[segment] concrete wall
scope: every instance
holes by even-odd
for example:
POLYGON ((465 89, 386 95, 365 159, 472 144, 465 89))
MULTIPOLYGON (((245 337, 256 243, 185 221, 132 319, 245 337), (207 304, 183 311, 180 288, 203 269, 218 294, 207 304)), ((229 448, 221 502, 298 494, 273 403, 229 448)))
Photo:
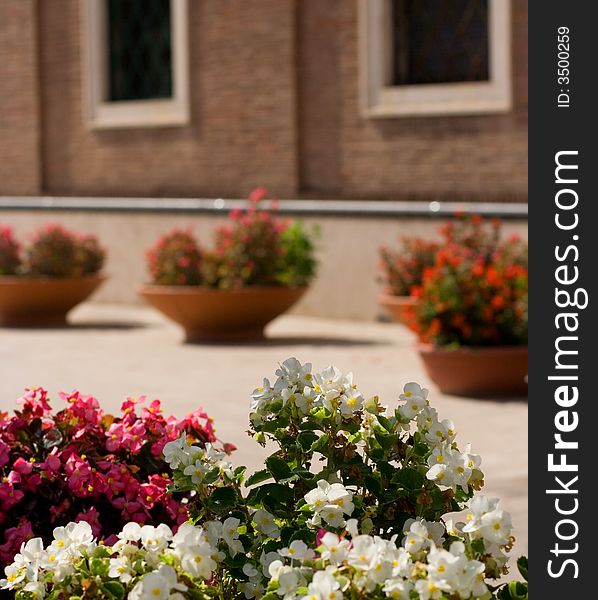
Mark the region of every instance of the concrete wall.
POLYGON ((39 92, 37 70, 37 39, 35 5, 36 0, 1 0, 0 5, 0 189, 2 193, 20 195, 37 194, 41 191, 40 164, 40 147, 39 92))
MULTIPOLYGON (((311 217, 303 220, 307 226, 319 224, 321 229, 317 252, 319 263, 318 277, 294 311, 300 314, 341 318, 369 320, 375 319, 382 313, 377 300, 381 285, 377 281, 378 248, 382 243, 394 244, 400 235, 416 235, 433 238, 442 220, 418 218, 311 217)), ((139 214, 74 212, 63 213, 47 212, 1 211, 0 224, 12 224, 19 235, 27 235, 42 223, 58 221, 79 231, 95 233, 109 250, 106 271, 110 278, 92 300, 99 302, 116 302, 129 303, 140 302, 135 293, 135 284, 146 281, 145 250, 152 245, 159 236, 170 228, 192 225, 201 244, 210 245, 212 228, 223 222, 223 218, 206 215, 139 214)), ((505 222, 505 233, 516 232, 527 238, 527 223, 522 220, 505 222)))

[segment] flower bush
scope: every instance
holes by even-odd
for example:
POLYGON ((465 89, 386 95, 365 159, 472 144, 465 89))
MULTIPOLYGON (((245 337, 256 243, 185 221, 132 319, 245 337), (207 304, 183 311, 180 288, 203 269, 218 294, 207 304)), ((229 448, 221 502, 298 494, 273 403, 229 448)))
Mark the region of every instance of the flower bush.
POLYGON ((161 285, 198 285, 201 281, 201 251, 190 230, 174 229, 161 237, 155 245, 147 253, 150 273, 154 283, 161 285))
POLYGON ((188 519, 185 493, 170 494, 166 487, 172 482, 161 451, 169 441, 187 435, 201 446, 216 441, 212 422, 205 412, 198 410, 181 420, 164 416, 157 399, 142 408, 145 398, 129 398, 122 404, 122 415, 114 416, 103 412, 95 398, 78 393, 59 395, 68 402, 68 407, 53 414, 45 389, 31 388, 20 400, 22 407, 11 416, 0 412, 0 562, 9 563, 23 542, 39 535, 45 543, 49 541, 54 527, 73 521, 87 521, 98 539, 109 540, 129 521, 145 524, 165 523, 173 526, 188 519))
POLYGON ((397 296, 409 296, 413 287, 421 285, 424 270, 434 264, 439 245, 435 242, 418 238, 402 237, 399 250, 392 249, 386 246, 382 246, 379 251, 383 276, 382 280, 390 293, 397 296))
POLYGON ((425 269, 422 285, 413 289, 413 293, 418 299, 417 305, 413 308, 412 327, 422 341, 444 347, 510 345, 527 345, 528 285, 527 246, 515 235, 503 242, 500 238, 500 223, 475 218, 447 225, 443 231, 446 242, 438 252, 433 266, 425 269))
POLYGON ((17 273, 21 264, 20 251, 20 247, 14 236, 12 228, 0 225, 0 275, 13 275, 17 273))
POLYGON ((230 223, 215 230, 214 248, 210 249, 201 249, 190 232, 175 231, 161 239, 148 253, 150 274, 154 283, 166 285, 200 285, 211 288, 232 289, 247 286, 267 286, 271 285, 302 286, 308 284, 315 274, 316 265, 312 240, 300 223, 287 223, 274 216, 275 208, 268 210, 262 208, 260 203, 265 199, 266 191, 262 188, 258 188, 251 193, 247 210, 232 210, 229 216, 230 223))
POLYGON ((69 277, 93 275, 99 272, 103 265, 105 257, 105 251, 100 245, 96 237, 91 235, 78 235, 59 225, 51 224, 43 227, 35 233, 31 242, 25 247, 21 261, 20 246, 15 239, 10 228, 0 227, 0 275, 13 275, 59 277, 69 277))
MULTIPOLYGON (((175 474, 170 489, 180 493, 193 492, 188 503, 191 520, 174 532, 166 525, 140 527, 138 523, 127 523, 112 546, 95 544, 92 530, 83 524, 57 528, 48 548, 39 540, 31 540, 22 546, 0 587, 16 591, 17 598, 165 598, 299 600, 383 599, 412 600, 445 599, 526 600, 526 582, 495 583, 507 572, 508 554, 513 542, 511 519, 496 499, 474 494, 484 484, 480 458, 468 447, 458 448, 454 423, 440 418, 428 400, 428 391, 415 383, 406 384, 394 411, 384 408, 377 397, 366 399, 352 378, 332 366, 316 374, 309 365, 290 358, 280 365, 273 386, 267 378, 252 394, 250 433, 259 444, 272 443, 276 449, 266 460, 264 469, 246 477, 244 467, 233 468, 225 453, 209 445, 191 445, 185 435, 164 445, 163 454, 175 474), (463 522, 456 511, 464 511, 463 522)), ((521 575, 527 576, 527 560, 518 560, 521 575)))

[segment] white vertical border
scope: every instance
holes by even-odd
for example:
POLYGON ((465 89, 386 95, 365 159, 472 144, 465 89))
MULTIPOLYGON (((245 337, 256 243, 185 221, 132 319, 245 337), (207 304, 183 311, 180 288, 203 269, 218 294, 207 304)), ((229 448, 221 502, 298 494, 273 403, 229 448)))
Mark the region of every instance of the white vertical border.
POLYGON ((82 57, 83 117, 85 125, 94 129, 144 127, 158 127, 188 124, 190 118, 189 99, 189 79, 188 0, 170 0, 171 24, 173 95, 171 99, 107 102, 106 97, 107 80, 106 13, 106 0, 81 0, 82 18, 82 57))
POLYGON ((511 29, 511 0, 489 0, 489 82, 472 82, 394 86, 389 85, 390 81, 391 56, 389 49, 391 43, 392 29, 390 14, 390 0, 358 0, 359 33, 360 101, 363 115, 369 117, 390 117, 490 113, 508 112, 512 106, 511 57, 512 34, 511 29))

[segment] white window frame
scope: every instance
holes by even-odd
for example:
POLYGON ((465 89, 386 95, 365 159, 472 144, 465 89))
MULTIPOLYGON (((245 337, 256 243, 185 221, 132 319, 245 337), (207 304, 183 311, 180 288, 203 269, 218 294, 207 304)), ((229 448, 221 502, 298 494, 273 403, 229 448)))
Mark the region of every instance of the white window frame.
POLYGON ((120 101, 107 101, 108 70, 107 72, 106 0, 81 0, 83 16, 82 36, 83 58, 83 112, 85 124, 94 129, 174 126, 188 124, 190 116, 189 103, 188 60, 188 0, 170 0, 171 19, 172 67, 172 97, 167 99, 120 101))
POLYGON ((489 82, 467 82, 394 86, 390 84, 392 77, 392 35, 391 0, 357 0, 359 5, 360 69, 360 96, 362 112, 366 117, 395 117, 509 112, 512 106, 511 72, 511 0, 489 0, 489 82))

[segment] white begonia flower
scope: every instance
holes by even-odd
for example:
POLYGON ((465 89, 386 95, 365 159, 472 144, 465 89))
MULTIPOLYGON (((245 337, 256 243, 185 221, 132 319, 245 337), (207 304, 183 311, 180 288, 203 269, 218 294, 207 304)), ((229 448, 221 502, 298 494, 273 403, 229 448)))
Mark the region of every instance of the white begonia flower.
POLYGON ((204 463, 202 458, 198 458, 195 462, 189 465, 185 468, 183 472, 185 476, 191 477, 192 484, 198 485, 202 482, 206 474, 210 469, 210 467, 204 463))
POLYGON ((400 413, 405 419, 413 420, 426 406, 426 399, 423 397, 415 394, 408 396, 402 394, 400 399, 406 402, 398 408, 400 413))
POLYGON ((464 533, 472 534, 478 531, 481 526, 481 520, 484 515, 497 509, 500 500, 496 498, 490 498, 483 495, 476 495, 468 503, 468 510, 465 515, 466 522, 462 529, 464 533))
POLYGON ((429 429, 425 434, 425 439, 430 443, 434 445, 441 444, 447 441, 448 437, 448 430, 444 422, 435 422, 429 429))
POLYGON ((283 566, 278 571, 277 578, 279 585, 277 590, 277 594, 286 598, 294 598, 300 580, 298 570, 288 566, 283 566))
POLYGON ((410 400, 414 398, 419 398, 423 399, 425 404, 427 404, 427 402, 429 391, 425 388, 423 388, 418 384, 414 382, 410 382, 405 384, 403 389, 403 393, 399 395, 400 400, 405 402, 410 400))
POLYGON ((336 505, 347 515, 351 515, 354 509, 354 505, 352 500, 353 494, 340 483, 332 483, 326 492, 329 503, 336 505))
POLYGON ((347 531, 352 538, 357 536, 359 535, 358 528, 358 523, 357 519, 353 518, 354 519, 348 519, 345 526, 346 531, 347 531))
POLYGON ((15 556, 15 562, 20 563, 27 568, 27 579, 30 580, 37 581, 42 560, 44 559, 45 553, 42 539, 38 537, 39 538, 33 538, 22 544, 18 556, 15 556))
POLYGON ((507 544, 512 532, 512 521, 509 513, 500 509, 496 509, 487 513, 482 516, 480 526, 478 531, 482 538, 498 545, 502 545, 507 544))
POLYGON ((135 586, 129 594, 129 600, 174 600, 181 597, 180 594, 171 594, 173 589, 182 591, 186 591, 186 586, 177 582, 177 578, 175 570, 171 566, 161 565, 159 569, 145 574, 135 586))
POLYGON ((30 593, 34 599, 40 599, 45 598, 46 594, 46 585, 43 581, 39 581, 31 581, 26 584, 23 589, 26 592, 30 593))
POLYGON ((445 488, 454 488, 454 482, 451 471, 446 463, 437 463, 428 470, 426 474, 427 479, 433 481, 438 485, 445 488))
POLYGON ((426 432, 439 421, 437 410, 429 406, 425 406, 418 414, 416 420, 418 428, 421 432, 426 432))
POLYGON ((278 379, 274 386, 275 390, 279 391, 283 389, 294 385, 309 386, 313 385, 312 366, 310 362, 303 365, 295 358, 289 358, 283 362, 275 372, 278 377, 278 379))
POLYGON ((275 538, 280 535, 280 530, 274 520, 274 515, 263 509, 259 509, 254 513, 252 518, 256 525, 257 530, 269 537, 275 538))
POLYGON ((413 583, 400 578, 388 579, 385 583, 382 590, 389 599, 396 600, 409 600, 411 591, 413 588, 413 583))
POLYGON ((298 561, 310 560, 315 557, 315 553, 306 545, 304 541, 300 540, 294 540, 290 545, 290 546, 279 551, 281 556, 289 558, 293 560, 300 560, 298 561))
POLYGON ((313 525, 320 525, 322 520, 332 527, 339 528, 345 526, 345 520, 343 515, 343 511, 339 506, 328 504, 322 510, 315 514, 311 521, 313 525))
POLYGON ((326 570, 327 571, 319 571, 315 572, 312 580, 308 586, 308 593, 303 600, 342 600, 343 596, 339 583, 330 571, 326 570))
POLYGON ((0 589, 5 589, 9 590, 15 587, 25 580, 27 574, 27 570, 23 568, 20 568, 14 564, 7 565, 4 570, 5 574, 5 578, 0 579, 0 589))
POLYGON ((181 565, 185 572, 189 573, 194 578, 200 577, 206 580, 210 579, 217 566, 216 562, 213 558, 214 549, 207 543, 191 546, 186 546, 181 558, 181 565))
POLYGON ((269 578, 271 577, 270 571, 270 567, 274 562, 278 561, 282 563, 280 560, 280 556, 278 552, 271 551, 267 553, 262 552, 260 559, 260 564, 262 567, 262 571, 265 576, 269 578))
POLYGON ((325 507, 328 502, 327 492, 331 485, 327 481, 322 479, 317 482, 317 486, 306 494, 304 498, 310 509, 317 512, 325 507))
POLYGON ((220 539, 222 539, 223 525, 220 521, 213 520, 211 521, 206 521, 203 525, 208 541, 212 546, 216 547, 220 539))
POLYGON ((368 569, 374 561, 378 550, 372 537, 367 535, 360 535, 352 540, 352 545, 347 560, 348 564, 354 567, 362 569, 368 569))
POLYGON ((122 531, 117 534, 117 537, 124 542, 138 542, 141 538, 141 527, 138 523, 134 522, 129 522, 123 527, 122 531))
POLYGON ((350 547, 350 541, 341 538, 335 534, 328 531, 321 539, 320 553, 322 558, 336 565, 343 563, 347 558, 350 547))
POLYGON ((129 559, 123 556, 119 556, 110 559, 109 570, 109 575, 111 578, 115 578, 125 584, 132 580, 135 572, 129 559))
POLYGON ((427 460, 428 467, 431 467, 437 464, 443 464, 446 466, 450 466, 454 458, 455 452, 450 445, 446 444, 440 444, 433 447, 432 451, 430 455, 427 460))
POLYGON ((415 582, 415 590, 419 595, 419 600, 435 600, 442 597, 443 593, 442 589, 438 587, 437 583, 429 579, 420 579, 415 582))
POLYGON ((168 545, 173 536, 170 527, 162 523, 156 527, 149 525, 145 525, 141 527, 141 542, 143 547, 148 551, 158 553, 164 550, 168 545))
POLYGON ((301 415, 307 415, 311 409, 320 405, 320 397, 318 393, 311 387, 305 386, 302 393, 296 396, 295 402, 298 409, 301 415))
POLYGON ((240 520, 238 518, 230 517, 224 521, 222 529, 222 536, 228 547, 232 557, 239 553, 245 552, 241 541, 237 538, 239 537, 238 528, 240 524, 240 520))
POLYGON ((181 463, 184 456, 186 456, 187 440, 187 435, 184 431, 179 438, 165 444, 163 451, 163 455, 166 461, 172 470, 176 470, 181 463))
POLYGON ((172 539, 172 545, 173 549, 182 548, 186 546, 193 546, 208 542, 208 537, 206 532, 202 527, 196 526, 189 522, 181 524, 172 539))
POLYGON ((340 398, 340 403, 339 408, 342 415, 351 415, 363 409, 364 399, 360 392, 355 389, 349 388, 340 398))

